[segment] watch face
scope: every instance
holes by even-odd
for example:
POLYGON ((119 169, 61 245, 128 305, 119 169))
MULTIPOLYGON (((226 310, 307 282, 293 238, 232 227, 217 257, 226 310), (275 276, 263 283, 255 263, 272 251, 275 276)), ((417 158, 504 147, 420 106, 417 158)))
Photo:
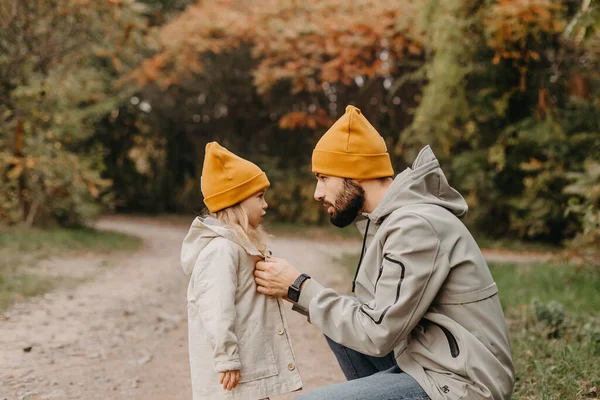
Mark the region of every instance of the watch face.
POLYGON ((288 289, 288 298, 294 302, 297 302, 299 298, 299 291, 295 288, 291 286, 288 289))
POLYGON ((289 286, 288 291, 288 298, 294 302, 298 302, 300 294, 300 289, 302 284, 305 280, 310 279, 310 276, 309 276, 305 274, 301 274, 291 286, 289 286))

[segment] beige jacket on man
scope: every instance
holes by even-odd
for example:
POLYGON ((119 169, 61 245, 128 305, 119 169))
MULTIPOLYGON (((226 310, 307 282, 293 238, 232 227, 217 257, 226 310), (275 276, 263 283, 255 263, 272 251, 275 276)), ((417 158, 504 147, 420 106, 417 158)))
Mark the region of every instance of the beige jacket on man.
POLYGON ((257 292, 253 273, 256 262, 263 257, 256 249, 246 248, 239 244, 234 234, 214 218, 195 219, 183 243, 181 258, 183 269, 190 277, 187 296, 188 301, 189 347, 193 396, 195 400, 221 399, 238 400, 256 400, 300 389, 302 384, 296 364, 296 358, 293 351, 286 317, 281 299, 264 295, 257 292), (225 391, 219 383, 219 372, 242 369, 238 387, 229 392, 225 391))
POLYGON ((396 177, 379 206, 358 223, 364 237, 364 247, 355 282, 355 292, 359 302, 323 287, 314 279, 308 280, 301 293, 298 306, 309 313, 309 320, 334 341, 364 354, 383 356, 393 350, 399 367, 414 378, 433 400, 480 399, 508 400, 513 390, 514 374, 509 339, 496 285, 478 245, 459 218, 467 213, 467 204, 458 192, 449 185, 431 149, 427 146, 419 154, 414 164, 396 177))

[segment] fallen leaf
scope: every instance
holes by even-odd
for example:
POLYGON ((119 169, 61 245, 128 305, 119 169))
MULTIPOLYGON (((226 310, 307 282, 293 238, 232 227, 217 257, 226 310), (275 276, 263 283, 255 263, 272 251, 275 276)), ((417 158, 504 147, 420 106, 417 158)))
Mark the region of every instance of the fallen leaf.
POLYGON ((152 355, 147 355, 137 360, 137 364, 140 365, 146 364, 147 363, 152 360, 152 355))

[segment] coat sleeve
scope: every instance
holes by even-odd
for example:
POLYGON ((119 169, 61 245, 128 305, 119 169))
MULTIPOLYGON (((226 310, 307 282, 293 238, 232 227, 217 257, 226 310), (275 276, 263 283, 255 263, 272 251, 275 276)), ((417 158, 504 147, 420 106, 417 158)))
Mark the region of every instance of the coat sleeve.
POLYGON ((235 323, 236 319, 235 298, 237 283, 237 269, 239 256, 232 246, 221 240, 215 239, 201 252, 196 262, 193 275, 193 287, 190 300, 196 302, 198 309, 197 314, 205 330, 209 344, 213 350, 213 359, 215 371, 220 372, 242 369, 238 354, 238 339, 235 333, 235 323))
POLYGON ((310 322, 323 330, 326 335, 334 341, 362 353, 375 356, 383 356, 389 353, 407 337, 428 309, 442 285, 448 273, 448 263, 444 262, 439 239, 427 220, 417 215, 404 213, 400 215, 390 215, 382 241, 383 259, 378 269, 368 266, 370 271, 378 270, 378 275, 374 289, 374 299, 367 303, 358 302, 353 299, 337 294, 334 290, 325 288, 315 281, 309 280, 303 289, 299 301, 299 306, 309 310, 310 322))

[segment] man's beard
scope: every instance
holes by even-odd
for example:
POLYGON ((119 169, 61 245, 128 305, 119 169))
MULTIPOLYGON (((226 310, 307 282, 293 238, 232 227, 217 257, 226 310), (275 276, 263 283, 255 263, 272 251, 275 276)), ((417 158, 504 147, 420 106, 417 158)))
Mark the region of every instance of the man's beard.
POLYGON ((343 187, 333 206, 334 211, 330 216, 331 223, 336 226, 342 228, 347 226, 354 221, 363 207, 365 202, 365 193, 363 188, 350 179, 344 179, 343 187))

